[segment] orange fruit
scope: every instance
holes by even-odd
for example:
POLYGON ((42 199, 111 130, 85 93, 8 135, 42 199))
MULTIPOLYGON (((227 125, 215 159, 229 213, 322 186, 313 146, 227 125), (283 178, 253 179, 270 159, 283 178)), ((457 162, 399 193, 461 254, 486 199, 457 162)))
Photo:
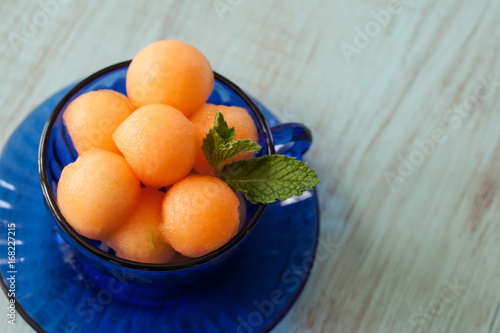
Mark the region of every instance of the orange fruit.
POLYGON ((194 126, 181 112, 170 106, 159 104, 153 104, 139 108, 124 121, 120 125, 113 134, 113 138, 117 146, 140 180, 146 185, 154 187, 161 187, 170 185, 184 178, 191 170, 196 159, 197 149, 196 132, 194 126))
POLYGON ((199 257, 216 250, 223 246, 233 238, 237 232, 239 225, 238 207, 240 202, 237 197, 227 184, 217 178, 209 176, 189 176, 174 185, 166 194, 163 202, 162 221, 159 225, 159 231, 165 241, 181 254, 188 257, 199 257))
POLYGON ((83 153, 75 162, 68 165, 63 169, 57 188, 57 201, 59 209, 67 221, 77 232, 85 237, 103 241, 114 231, 126 221, 140 200, 140 183, 130 167, 122 156, 100 149, 93 149, 83 153))
POLYGON ((145 263, 167 263, 174 256, 175 252, 171 246, 165 243, 156 228, 161 221, 162 202, 165 194, 153 188, 143 188, 141 194, 141 198, 135 210, 124 224, 119 229, 112 233, 107 242, 109 246, 113 248, 118 256, 130 260, 145 263))
MULTIPOLYGON (((235 131, 235 135, 234 140, 243 139, 248 139, 258 143, 258 138, 257 129, 252 118, 246 109, 239 107, 233 106, 215 105, 207 103, 192 115, 189 119, 195 126, 197 134, 198 146, 198 154, 195 162, 194 169, 201 174, 215 174, 214 168, 209 165, 201 149, 203 140, 211 127, 213 127, 217 109, 222 114, 229 127, 234 127, 235 131)), ((252 157, 254 153, 242 153, 227 162, 239 160, 252 157)))
POLYGON ((188 116, 202 106, 207 100, 213 90, 214 76, 210 64, 203 54, 196 48, 183 42, 174 40, 162 40, 149 45, 144 48, 135 56, 130 65, 127 73, 126 82, 127 94, 136 107, 159 103, 169 105, 176 108, 188 116))
POLYGON ((63 119, 76 150, 80 154, 92 148, 101 148, 112 152, 119 153, 118 149, 112 139, 112 134, 121 122, 129 116, 135 109, 129 99, 124 95, 112 90, 101 90, 97 91, 92 91, 81 95, 71 102, 64 111, 63 115, 63 119))

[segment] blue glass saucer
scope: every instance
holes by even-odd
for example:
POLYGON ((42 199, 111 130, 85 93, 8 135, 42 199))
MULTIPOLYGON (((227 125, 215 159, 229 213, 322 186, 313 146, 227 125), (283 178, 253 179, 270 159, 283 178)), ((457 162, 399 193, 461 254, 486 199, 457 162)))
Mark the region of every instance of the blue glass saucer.
MULTIPOLYGON (((128 285, 126 277, 107 278, 94 271, 91 277, 58 234, 52 217, 45 206, 39 183, 37 159, 38 145, 43 127, 49 115, 59 101, 72 87, 67 87, 44 102, 30 114, 12 135, 0 156, 0 258, 1 286, 11 300, 15 300, 16 311, 38 332, 76 333, 83 332, 251 332, 268 332, 285 316, 300 294, 308 278, 316 251, 319 229, 319 217, 316 192, 312 191, 280 203, 271 204, 238 253, 212 275, 195 283, 187 294, 154 298, 155 290, 128 285), (15 243, 15 263, 10 267, 9 254, 11 244, 15 243), (119 296, 123 287, 134 288, 133 293, 127 292, 128 299, 119 296)), ((266 109, 259 104, 270 126, 278 125, 279 121, 266 109)))

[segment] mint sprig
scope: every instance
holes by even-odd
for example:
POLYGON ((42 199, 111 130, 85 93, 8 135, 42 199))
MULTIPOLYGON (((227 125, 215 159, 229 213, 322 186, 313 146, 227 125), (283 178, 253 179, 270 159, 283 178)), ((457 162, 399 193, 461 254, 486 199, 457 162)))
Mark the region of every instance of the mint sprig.
POLYGON ((293 195, 301 195, 303 191, 313 189, 320 181, 315 172, 307 163, 288 156, 278 155, 270 155, 238 161, 234 161, 230 164, 225 165, 228 160, 242 152, 257 152, 261 149, 260 145, 250 140, 233 140, 235 133, 234 128, 229 128, 221 113, 217 109, 214 125, 209 131, 203 141, 202 150, 210 165, 215 168, 220 179, 227 183, 235 191, 240 192, 252 203, 271 203, 277 200, 284 200, 289 198, 293 195))
POLYGON ((262 148, 259 144, 249 140, 239 140, 233 141, 235 134, 234 127, 229 128, 222 115, 217 109, 214 125, 209 131, 203 141, 202 146, 202 150, 209 164, 219 173, 224 165, 228 160, 241 153, 246 152, 257 152, 262 148))
POLYGON ((284 200, 289 198, 293 195, 301 195, 303 190, 312 190, 319 180, 312 168, 308 167, 306 162, 300 161, 292 157, 281 155, 269 155, 257 158, 252 158, 245 160, 234 162, 224 167, 220 175, 220 179, 227 183, 234 191, 242 192, 251 203, 271 203, 276 200, 284 200))

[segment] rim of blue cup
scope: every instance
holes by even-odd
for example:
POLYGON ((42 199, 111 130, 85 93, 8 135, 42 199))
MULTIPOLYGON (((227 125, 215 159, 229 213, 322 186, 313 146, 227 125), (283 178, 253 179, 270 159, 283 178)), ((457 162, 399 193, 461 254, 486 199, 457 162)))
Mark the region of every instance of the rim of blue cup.
MULTIPOLYGON (((66 220, 58 207, 57 202, 50 185, 47 164, 47 152, 52 129, 60 113, 64 111, 66 104, 84 87, 96 79, 112 71, 129 66, 131 60, 109 66, 87 77, 74 86, 58 103, 50 115, 44 127, 40 141, 38 156, 38 168, 41 187, 44 199, 56 222, 64 232, 72 238, 81 248, 106 261, 122 267, 145 271, 156 271, 163 272, 183 270, 207 263, 217 258, 239 244, 253 229, 262 216, 267 204, 258 204, 254 214, 246 224, 229 242, 219 249, 200 257, 180 262, 163 264, 148 264, 124 259, 104 251, 98 248, 77 232, 73 228, 66 220)), ((251 110, 260 124, 262 133, 265 138, 264 144, 270 155, 275 154, 274 142, 271 130, 264 116, 258 107, 248 95, 235 84, 223 76, 214 71, 215 80, 220 81, 241 97, 251 110)))

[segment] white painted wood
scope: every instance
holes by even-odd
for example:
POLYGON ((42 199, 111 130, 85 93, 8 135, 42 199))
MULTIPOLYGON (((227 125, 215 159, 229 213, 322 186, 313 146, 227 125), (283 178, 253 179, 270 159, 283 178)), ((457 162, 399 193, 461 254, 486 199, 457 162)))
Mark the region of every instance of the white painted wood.
MULTIPOLYGON (((10 32, 22 35, 24 18, 31 20, 49 0, 0 1, 0 28, 3 38, 0 48, 0 117, 0 146, 35 106, 60 88, 103 67, 132 57, 142 47, 158 39, 175 38, 194 44, 210 59, 214 68, 275 109, 284 120, 303 122, 315 132, 315 142, 307 158, 318 171, 323 182, 319 188, 322 214, 322 240, 339 242, 315 266, 311 279, 295 307, 275 332, 500 332, 500 262, 498 258, 500 247, 500 84, 490 85, 491 92, 480 88, 484 79, 500 83, 500 1, 405 0, 399 10, 382 0, 347 1, 319 0, 303 1, 223 0, 237 5, 220 16, 213 7, 213 1, 117 0, 96 1, 66 0, 39 30, 15 51, 7 37, 10 32), (477 91, 484 95, 471 112, 454 112, 453 105, 474 100, 477 91), (374 23, 373 13, 389 10, 383 27, 374 23), (386 180, 387 172, 403 177, 391 189, 386 180), (341 49, 357 44, 358 48, 348 62, 341 49), (371 37, 355 39, 357 29, 371 29, 371 37), (427 153, 416 143, 432 140, 427 153), (450 293, 450 284, 460 286, 450 293)), ((0 314, 0 332, 33 332, 21 319, 14 328, 7 324, 3 299, 0 314)))

